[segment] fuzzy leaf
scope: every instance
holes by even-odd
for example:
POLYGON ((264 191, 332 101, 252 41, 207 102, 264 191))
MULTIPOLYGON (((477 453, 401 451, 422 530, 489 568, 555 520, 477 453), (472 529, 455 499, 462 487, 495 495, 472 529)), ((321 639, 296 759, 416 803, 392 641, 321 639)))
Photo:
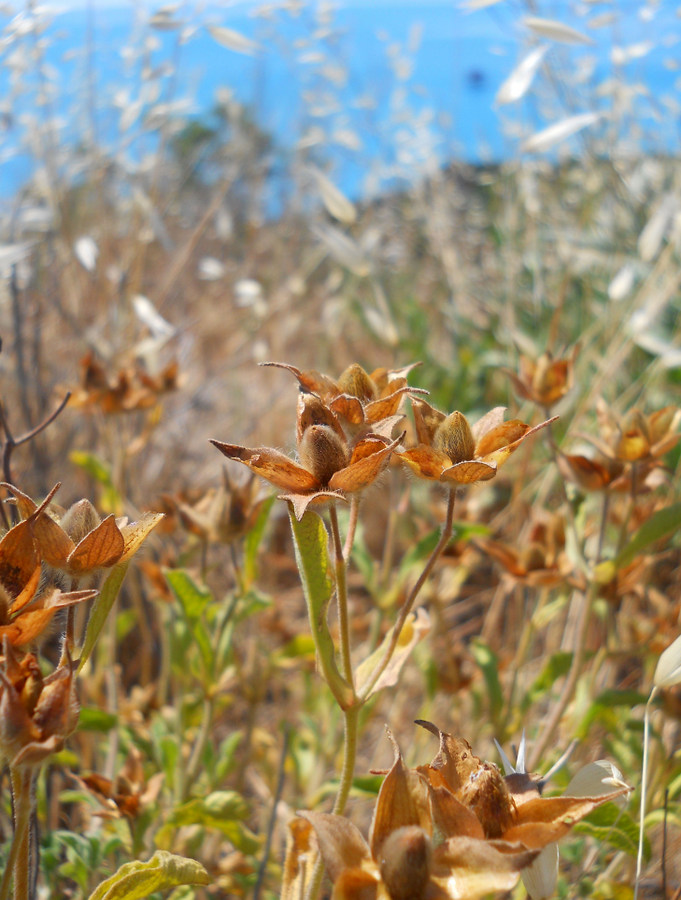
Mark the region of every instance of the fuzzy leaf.
POLYGON ((85 663, 91 654, 102 630, 111 609, 116 599, 128 568, 129 562, 116 564, 110 571, 104 583, 100 592, 93 605, 87 628, 79 662, 78 671, 81 671, 85 663))
POLYGON ((326 618, 328 605, 334 592, 334 584, 328 554, 328 535, 322 519, 315 512, 307 511, 299 521, 291 508, 290 515, 297 565, 305 596, 311 630, 324 677, 340 705, 344 707, 353 701, 353 691, 340 674, 336 661, 335 649, 326 618))
POLYGON ((157 851, 150 860, 145 862, 135 861, 124 864, 115 874, 100 884, 90 896, 89 900, 142 900, 155 892, 186 884, 210 884, 211 879, 207 871, 199 862, 163 851, 157 851))

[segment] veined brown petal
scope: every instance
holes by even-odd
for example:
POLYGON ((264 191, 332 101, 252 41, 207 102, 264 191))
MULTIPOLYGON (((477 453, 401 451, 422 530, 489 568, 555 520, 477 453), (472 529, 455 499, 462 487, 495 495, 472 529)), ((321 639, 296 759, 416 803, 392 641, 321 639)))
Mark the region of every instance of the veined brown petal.
POLYGON ((412 398, 412 405, 414 417, 414 421, 417 438, 420 444, 431 446, 436 431, 439 425, 447 418, 446 414, 441 412, 433 407, 425 401, 421 399, 412 398))
POLYGON ((538 850, 521 850, 511 847, 508 852, 503 852, 499 842, 492 843, 468 837, 455 837, 449 839, 434 850, 433 857, 434 868, 432 878, 452 900, 479 900, 493 893, 511 890, 518 881, 521 870, 532 863, 538 854, 538 850))
POLYGON ((504 448, 523 437, 528 431, 530 426, 518 420, 509 420, 498 425, 486 432, 480 439, 477 444, 475 454, 479 457, 485 457, 489 454, 499 449, 504 448))
POLYGON ((0 641, 5 636, 12 646, 20 647, 33 642, 41 634, 45 631, 56 611, 50 608, 45 609, 40 608, 26 611, 9 624, 0 627, 0 641))
POLYGON ((599 462, 582 455, 567 455, 561 454, 558 458, 558 467, 564 477, 573 482, 583 489, 589 491, 598 491, 607 486, 610 481, 610 474, 607 468, 599 462))
POLYGON ((40 561, 32 531, 32 521, 24 520, 13 527, 5 534, 0 542, 0 581, 12 597, 18 597, 40 561))
POLYGON ((628 792, 629 788, 625 788, 599 797, 560 797, 546 798, 538 797, 520 805, 517 809, 516 823, 504 832, 503 839, 509 841, 520 841, 529 848, 539 849, 558 840, 568 832, 574 824, 587 815, 600 805, 628 792))
POLYGON ((125 525, 120 529, 124 542, 124 549, 119 561, 122 562, 128 559, 135 554, 148 535, 164 517, 164 513, 145 512, 137 521, 125 525))
MULTIPOLYGON (((558 419, 557 415, 535 426, 526 429, 522 434, 513 440, 509 444, 482 456, 482 459, 487 462, 495 463, 499 468, 517 448, 523 442, 528 438, 558 419)), ((518 426, 523 426, 523 423, 518 422, 518 426)), ((508 424, 514 424, 510 422, 508 424)))
POLYGON ((365 488, 375 480, 388 463, 391 453, 399 443, 401 437, 386 446, 377 439, 370 438, 360 442, 353 453, 353 460, 349 465, 333 474, 329 481, 329 487, 335 490, 339 490, 351 493, 365 488), (369 455, 361 456, 366 448, 367 441, 371 441, 374 445, 383 447, 369 455), (355 452, 361 457, 355 460, 355 452))
POLYGON ((393 765, 383 781, 378 796, 371 826, 369 839, 372 857, 378 861, 382 844, 391 833, 405 826, 420 826, 429 836, 432 832, 432 824, 430 820, 427 787, 424 781, 418 773, 406 767, 392 735, 387 732, 394 746, 395 758, 393 765))
POLYGON ((477 443, 483 438, 485 434, 503 423, 503 419, 507 407, 499 407, 494 408, 488 412, 470 428, 477 443))
POLYGON ((114 565, 122 556, 125 546, 124 538, 116 523, 114 515, 109 515, 98 526, 87 534, 77 545, 69 556, 67 561, 69 569, 75 573, 83 573, 101 567, 108 567, 114 565))
POLYGON ((340 394, 329 402, 329 408, 337 415, 343 418, 349 423, 353 425, 359 425, 363 423, 365 419, 364 411, 361 402, 357 397, 347 394, 340 394))
POLYGON ((442 472, 440 477, 442 481, 453 481, 458 483, 467 484, 490 480, 496 475, 498 465, 478 460, 470 460, 461 462, 447 468, 442 472))
POLYGON ((320 851, 329 877, 335 882, 344 870, 360 868, 363 862, 370 860, 369 847, 361 834, 354 824, 342 816, 315 812, 300 812, 300 816, 310 822, 316 833, 320 851))
POLYGON ((41 565, 38 563, 32 574, 19 594, 11 605, 11 614, 14 616, 25 606, 33 600, 40 581, 41 571, 41 565))
POLYGON ((300 521, 309 506, 316 505, 326 502, 330 499, 347 503, 347 499, 340 493, 332 491, 322 490, 311 493, 304 494, 294 493, 287 493, 279 496, 279 499, 288 501, 292 504, 296 518, 300 521))
POLYGON ((228 458, 242 462, 255 472, 280 489, 294 493, 314 491, 322 487, 314 475, 294 462, 287 456, 279 451, 269 448, 250 449, 240 446, 223 443, 215 440, 209 441, 228 458))
POLYGON ((412 449, 396 453, 397 457, 405 463, 420 477, 433 480, 439 480, 443 472, 451 462, 447 456, 422 443, 412 449))
MULTIPOLYGON (((380 884, 377 877, 367 871, 360 869, 352 869, 343 871, 333 886, 332 900, 378 900, 380 884)), ((381 898, 385 896, 383 887, 381 898)))
POLYGON ((457 836, 465 836, 484 840, 485 836, 483 828, 475 813, 462 804, 449 789, 442 786, 437 787, 429 785, 431 805, 434 826, 444 835, 445 839, 457 836))
POLYGON ((398 387, 393 391, 385 396, 371 402, 366 405, 365 410, 365 415, 368 422, 373 423, 378 422, 397 413, 400 406, 405 395, 410 393, 413 390, 407 386, 402 387, 398 387))

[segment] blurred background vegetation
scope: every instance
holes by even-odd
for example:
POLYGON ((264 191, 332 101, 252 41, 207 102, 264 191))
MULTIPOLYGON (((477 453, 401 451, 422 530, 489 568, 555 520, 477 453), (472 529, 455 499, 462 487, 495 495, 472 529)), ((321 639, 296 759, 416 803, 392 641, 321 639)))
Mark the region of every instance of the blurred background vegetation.
MULTIPOLYGON (((458 500, 454 539, 422 594, 431 626, 394 686, 365 708, 350 816, 365 829, 391 749, 382 732, 387 722, 412 765, 432 757, 431 739, 411 724, 423 717, 470 741, 480 756, 497 759, 493 743, 541 742, 534 769, 545 772, 575 737, 579 742, 568 768, 607 755, 636 789, 627 812, 612 820, 588 819, 564 849, 559 896, 631 897, 642 746, 642 714, 656 660, 681 627, 678 540, 673 517, 663 526, 655 514, 678 503, 678 446, 615 491, 600 454, 602 444, 661 408, 680 405, 681 178, 679 164, 678 11, 673 3, 471 3, 451 12, 436 53, 431 10, 419 35, 419 7, 292 2, 243 7, 178 5, 146 9, 57 11, 33 4, 5 13, 1 52, 3 149, 0 306, 2 408, 13 436, 30 431, 70 392, 67 407, 49 428, 12 453, 10 480, 36 498, 61 481, 60 503, 89 496, 102 514, 167 513, 127 578, 111 627, 82 683, 80 729, 40 777, 39 818, 43 837, 41 898, 85 897, 124 861, 167 848, 202 861, 213 886, 177 889, 173 898, 278 896, 287 823, 297 808, 322 808, 333 794, 342 723, 318 674, 284 506, 217 454, 208 439, 290 450, 295 444, 295 383, 287 371, 257 366, 272 359, 338 376, 352 361, 372 369, 422 363, 409 377, 440 410, 461 409, 474 421, 495 405, 534 425, 546 411, 518 392, 509 373, 546 352, 574 361, 571 389, 551 408, 560 421, 512 458, 495 482, 470 488, 458 500), (549 741, 545 729, 576 657, 584 663, 549 741), (588 485, 558 463, 567 453, 603 465, 588 485), (453 57, 443 108, 441 71, 424 74, 443 49, 453 57), (621 552, 649 519, 659 528, 624 561, 621 552), (587 579, 594 610, 586 636, 577 628, 587 579), (104 800, 81 779, 95 771, 112 784, 104 800), (367 15, 360 38, 351 23, 367 15)), ((371 649, 385 632, 437 538, 445 498, 392 468, 367 496, 349 577, 353 641, 371 649)), ((645 888, 648 897, 680 896, 681 694, 661 691, 654 713, 645 888)), ((0 834, 11 836, 11 803, 4 779, 0 834)), ((42 647, 47 659, 56 654, 57 634, 42 647)))

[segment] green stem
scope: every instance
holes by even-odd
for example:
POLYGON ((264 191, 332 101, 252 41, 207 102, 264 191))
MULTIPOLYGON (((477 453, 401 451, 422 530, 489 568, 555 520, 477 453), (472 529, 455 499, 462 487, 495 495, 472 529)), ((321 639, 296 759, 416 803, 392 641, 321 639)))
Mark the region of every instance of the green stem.
POLYGON ((441 535, 437 545, 433 550, 424 567, 401 609, 383 658, 373 673, 371 678, 362 691, 360 698, 364 701, 369 697, 379 679, 387 667, 398 644, 402 629, 422 588, 433 569, 437 561, 449 543, 453 529, 453 521, 456 493, 456 488, 449 488, 446 517, 442 528, 441 535))
POLYGON ((342 671, 345 679, 354 691, 354 683, 351 657, 350 636, 347 591, 347 566, 339 526, 335 501, 332 501, 329 508, 332 539, 334 550, 336 585, 336 599, 339 628, 340 647, 342 671))
MULTIPOLYGON (((332 812, 337 815, 343 815, 352 785, 354 774, 357 750, 358 722, 361 707, 357 705, 343 711, 345 719, 343 755, 343 761, 338 792, 334 804, 332 812)), ((323 859, 318 855, 305 896, 305 900, 315 900, 319 894, 324 871, 323 859)))
POLYGON ((14 836, 0 887, 0 900, 8 900, 12 873, 14 877, 14 887, 13 896, 14 900, 29 900, 30 865, 30 824, 33 804, 32 787, 32 771, 29 767, 10 768, 14 808, 14 836))
POLYGON ((350 506, 350 513, 347 533, 343 549, 343 556, 346 561, 349 559, 353 544, 359 517, 360 499, 361 495, 358 493, 352 495, 350 506))
POLYGON ((196 736, 187 767, 184 782, 184 794, 187 795, 193 783, 197 778, 202 761, 203 754, 210 734, 213 723, 214 698, 211 696, 204 698, 202 709, 202 717, 198 733, 196 736))

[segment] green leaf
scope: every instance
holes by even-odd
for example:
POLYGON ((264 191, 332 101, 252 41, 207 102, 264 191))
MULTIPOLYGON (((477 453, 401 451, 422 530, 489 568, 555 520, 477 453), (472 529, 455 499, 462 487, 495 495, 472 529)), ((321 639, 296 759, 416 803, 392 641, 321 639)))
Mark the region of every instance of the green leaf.
POLYGON ((340 707, 347 708, 353 701, 353 691, 339 672, 336 660, 335 649, 326 618, 328 606, 334 592, 334 582, 328 556, 328 533, 322 520, 315 512, 307 511, 299 521, 291 506, 289 512, 294 541, 296 560, 305 596, 311 630, 324 677, 340 707))
POLYGON ((163 572, 173 594, 178 601, 187 620, 191 623, 195 623, 200 617, 206 608, 213 600, 213 595, 209 589, 196 583, 194 579, 186 569, 168 569, 163 572))
MULTIPOLYGON (((599 807, 574 826, 574 831, 586 834, 596 839, 601 843, 606 843, 615 849, 620 850, 635 858, 638 850, 639 827, 629 814, 623 811, 613 802, 608 802, 599 807)), ((649 841, 645 840, 644 853, 646 860, 650 859, 651 850, 649 841)))
POLYGON ((178 807, 172 812, 167 821, 157 833, 155 840, 158 845, 164 847, 172 845, 175 829, 182 826, 197 825, 218 830, 238 849, 246 853, 256 853, 260 846, 260 842, 241 821, 248 814, 248 807, 241 795, 234 791, 216 791, 204 798, 190 801, 178 807))
POLYGON ((109 573, 98 595, 94 600, 81 653, 78 671, 80 672, 91 654, 94 648, 120 590, 121 586, 129 565, 129 560, 113 567, 109 573))
POLYGON ((256 578, 257 574, 257 554, 272 507, 277 497, 273 495, 264 500, 259 512, 254 525, 246 536, 244 543, 244 562, 243 571, 244 587, 248 588, 256 578))
POLYGON ((181 569, 168 569, 164 574, 173 594, 178 601, 185 619, 190 628, 199 650, 204 667, 205 676, 210 676, 213 670, 214 652, 208 632, 201 618, 206 609, 213 601, 213 594, 207 587, 198 584, 187 570, 181 569))
POLYGON ((180 885, 193 884, 211 884, 211 879, 207 871, 199 862, 159 850, 146 862, 135 861, 124 864, 115 874, 100 884, 90 896, 89 900, 142 900, 157 891, 167 890, 180 885))
POLYGON ((69 456, 71 462, 80 467, 96 481, 103 486, 108 487, 112 485, 111 467, 96 455, 85 451, 72 451, 69 456))
POLYGON ((89 707, 85 707, 80 710, 79 720, 77 728, 78 731, 88 731, 105 733, 115 728, 118 722, 118 717, 113 714, 97 708, 89 707))
POLYGON ((651 544, 676 531, 681 525, 681 503, 677 503, 657 511, 640 527, 629 542, 620 552, 615 559, 616 568, 622 568, 634 560, 637 555, 651 544))
POLYGON ((538 677, 537 677, 527 693, 524 704, 525 709, 538 700, 553 686, 557 679, 566 674, 569 670, 573 656, 572 652, 560 651, 549 657, 538 677))
POLYGON ((70 461, 80 467, 96 481, 103 489, 98 503, 105 512, 121 515, 123 506, 121 494, 114 485, 110 466, 96 455, 85 451, 74 451, 69 454, 70 461))
POLYGON ((482 671, 487 689, 492 720, 496 721, 497 717, 504 705, 503 693, 498 674, 498 658, 488 645, 479 639, 474 639, 471 645, 471 650, 475 661, 482 671))
MULTIPOLYGON (((618 726, 621 719, 621 713, 614 712, 620 707, 624 707, 626 712, 639 705, 644 705, 647 701, 647 696, 632 690, 620 690, 610 689, 599 694, 590 706, 580 725, 576 736, 581 739, 585 739, 593 722, 598 722, 599 727, 604 727, 613 732, 618 726)), ((636 728, 636 723, 628 723, 628 729, 636 728)))

